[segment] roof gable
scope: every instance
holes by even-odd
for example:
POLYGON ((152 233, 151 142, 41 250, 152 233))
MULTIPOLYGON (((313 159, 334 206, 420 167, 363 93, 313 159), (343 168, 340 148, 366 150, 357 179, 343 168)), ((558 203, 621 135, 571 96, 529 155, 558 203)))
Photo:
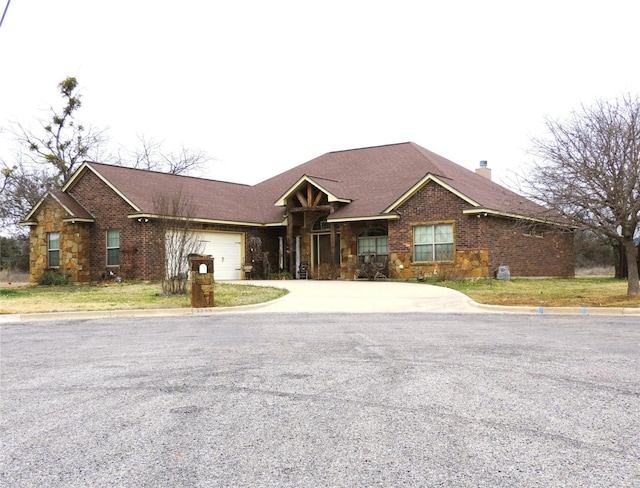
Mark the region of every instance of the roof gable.
POLYGON ((96 168, 96 166, 110 166, 98 163, 88 162, 85 161, 81 166, 62 187, 62 191, 66 192, 72 189, 88 170, 101 180, 136 211, 142 210, 136 206, 127 196, 118 189, 118 187, 111 183, 109 179, 105 178, 96 168))
POLYGON ((329 202, 351 203, 350 199, 343 196, 338 196, 343 191, 342 186, 339 181, 322 178, 303 175, 300 179, 293 184, 285 193, 276 200, 275 205, 278 206, 285 206, 288 199, 297 193, 304 184, 307 183, 326 195, 329 202))
POLYGON ((479 204, 467 196, 452 187, 442 179, 429 173, 423 178, 410 188, 387 208, 382 213, 389 213, 395 210, 407 201, 429 182, 433 182, 441 186, 457 196, 471 205, 475 207, 479 206, 479 204))
POLYGON ((25 225, 31 225, 35 224, 34 217, 39 211, 42 206, 47 199, 52 199, 63 208, 67 216, 62 221, 71 221, 94 222, 94 217, 71 196, 59 190, 48 191, 31 210, 20 224, 25 225))

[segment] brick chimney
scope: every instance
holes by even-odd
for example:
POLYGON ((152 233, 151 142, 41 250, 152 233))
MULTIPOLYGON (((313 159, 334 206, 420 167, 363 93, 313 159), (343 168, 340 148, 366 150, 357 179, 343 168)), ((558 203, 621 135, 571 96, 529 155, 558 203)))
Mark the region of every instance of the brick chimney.
POLYGON ((487 161, 485 160, 481 160, 479 164, 480 164, 480 167, 475 170, 476 173, 490 180, 492 179, 491 173, 491 169, 487 167, 487 161))

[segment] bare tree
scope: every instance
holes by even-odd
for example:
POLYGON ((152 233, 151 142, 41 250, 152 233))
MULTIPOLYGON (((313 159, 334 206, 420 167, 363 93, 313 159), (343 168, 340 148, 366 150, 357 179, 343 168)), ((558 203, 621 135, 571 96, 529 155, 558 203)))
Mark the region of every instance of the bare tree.
POLYGON ((613 101, 598 100, 591 106, 582 106, 580 111, 574 111, 568 119, 563 121, 547 118, 548 137, 533 139, 533 154, 538 157, 525 182, 531 191, 530 195, 571 220, 579 227, 592 229, 597 233, 621 243, 628 265, 628 296, 640 295, 640 286, 637 263, 637 249, 634 242, 640 224, 640 100, 637 96, 628 95, 613 101))
POLYGON ((190 255, 200 253, 202 249, 202 244, 199 240, 194 228, 193 218, 195 213, 195 207, 189 196, 180 191, 169 194, 164 194, 154 199, 155 212, 158 218, 158 223, 161 236, 164 240, 165 247, 164 274, 162 282, 163 291, 164 295, 185 295, 189 270, 188 265, 188 259, 190 255))
POLYGON ((58 84, 64 103, 63 109, 57 111, 51 108, 52 115, 50 120, 40 121, 42 132, 33 132, 18 122, 10 123, 7 132, 13 135, 19 148, 15 163, 2 162, 1 174, 3 179, 0 185, 2 197, 0 204, 0 220, 4 228, 16 225, 45 192, 53 188, 59 188, 63 183, 80 165, 86 158, 98 159, 106 143, 105 132, 86 127, 76 121, 77 110, 81 107, 81 97, 78 91, 78 81, 70 76, 58 84))
POLYGON ((45 192, 55 187, 55 183, 45 168, 35 167, 25 163, 19 154, 16 164, 10 167, 4 163, 1 171, 3 178, 0 202, 0 222, 4 229, 10 229, 15 233, 20 234, 18 224, 37 203, 45 192))
POLYGON ((116 164, 137 168, 156 171, 160 171, 172 174, 187 175, 195 173, 211 160, 203 151, 186 148, 183 145, 179 151, 170 151, 166 150, 163 143, 144 136, 138 136, 140 146, 133 150, 124 150, 123 153, 118 155, 116 164))
POLYGON ((69 77, 57 84, 65 105, 60 112, 51 109, 52 115, 50 120, 39 122, 44 132, 40 134, 32 132, 19 123, 14 124, 13 131, 20 146, 25 149, 25 154, 35 166, 45 167, 46 171, 59 187, 86 159, 99 159, 99 155, 106 141, 104 131, 85 126, 76 120, 76 114, 81 105, 81 96, 78 90, 78 83, 75 77, 69 77))

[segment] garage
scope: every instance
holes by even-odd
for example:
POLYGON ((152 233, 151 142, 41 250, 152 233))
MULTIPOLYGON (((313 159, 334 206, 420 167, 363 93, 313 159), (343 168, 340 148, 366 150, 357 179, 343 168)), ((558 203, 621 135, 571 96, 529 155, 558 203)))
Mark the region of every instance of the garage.
POLYGON ((213 232, 198 232, 197 235, 199 241, 202 245, 200 252, 205 255, 210 255, 214 257, 214 276, 215 280, 238 280, 242 279, 242 274, 241 270, 242 262, 242 254, 243 233, 213 232))

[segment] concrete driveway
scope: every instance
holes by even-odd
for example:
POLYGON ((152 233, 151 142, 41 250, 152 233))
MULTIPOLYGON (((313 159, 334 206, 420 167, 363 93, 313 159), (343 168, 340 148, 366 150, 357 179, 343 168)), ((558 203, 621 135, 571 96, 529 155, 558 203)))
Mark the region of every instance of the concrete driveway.
POLYGON ((262 281, 256 280, 242 283, 258 286, 274 286, 288 289, 290 293, 281 299, 262 305, 248 308, 247 312, 303 312, 368 313, 398 313, 415 312, 468 313, 481 311, 469 297, 457 291, 441 287, 413 283, 370 281, 330 281, 310 280, 262 281))

